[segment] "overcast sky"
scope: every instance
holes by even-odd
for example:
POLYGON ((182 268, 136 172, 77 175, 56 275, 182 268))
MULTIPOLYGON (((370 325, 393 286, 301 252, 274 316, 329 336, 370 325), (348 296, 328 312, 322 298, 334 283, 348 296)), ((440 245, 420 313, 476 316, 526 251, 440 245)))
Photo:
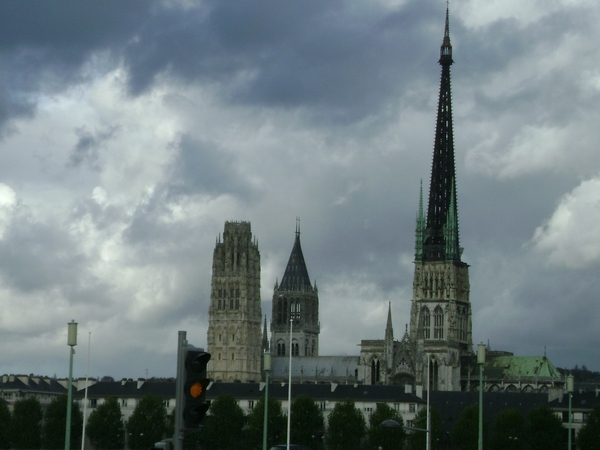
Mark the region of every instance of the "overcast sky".
MULTIPOLYGON (((321 332, 320 348, 323 355, 358 355, 360 339, 383 339, 389 301, 397 340, 401 338, 410 316, 415 230, 420 181, 428 189, 440 78, 439 51, 444 32, 445 0, 283 0, 41 1, 0 2, 0 373, 68 375, 67 323, 74 318, 80 325, 73 376, 85 377, 88 339, 91 333, 90 376, 137 377, 175 376, 177 330, 187 330, 190 343, 205 347, 213 248, 226 220, 250 220, 262 256, 262 313, 270 318, 273 286, 282 276, 295 239, 296 216, 301 219, 301 240, 309 274, 319 287, 321 332)), ((458 200, 463 261, 470 264, 473 340, 526 357, 545 353, 557 367, 585 366, 600 371, 600 65, 600 4, 595 0, 453 0, 450 4, 450 29, 454 60, 452 79, 458 200)))

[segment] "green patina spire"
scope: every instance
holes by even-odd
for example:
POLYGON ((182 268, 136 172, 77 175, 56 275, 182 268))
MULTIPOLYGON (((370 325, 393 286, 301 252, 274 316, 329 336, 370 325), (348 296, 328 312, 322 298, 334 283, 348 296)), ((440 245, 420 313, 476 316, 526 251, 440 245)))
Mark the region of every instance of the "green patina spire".
POLYGON ((422 260, 423 256, 423 246, 425 230, 425 220, 423 210, 423 191, 422 180, 421 178, 420 189, 419 202, 419 206, 418 213, 416 221, 416 235, 415 252, 415 256, 416 260, 422 260))

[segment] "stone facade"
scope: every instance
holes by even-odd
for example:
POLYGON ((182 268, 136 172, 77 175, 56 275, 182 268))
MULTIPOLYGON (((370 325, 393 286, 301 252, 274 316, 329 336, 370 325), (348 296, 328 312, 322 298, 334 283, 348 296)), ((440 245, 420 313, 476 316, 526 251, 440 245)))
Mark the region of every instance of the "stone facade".
POLYGON ((207 347, 212 356, 209 366, 209 377, 216 381, 230 382, 237 381, 246 382, 259 381, 261 377, 261 357, 262 353, 260 277, 260 255, 257 242, 252 237, 250 222, 226 222, 222 239, 218 237, 213 257, 211 292, 207 338, 207 347))
POLYGON ((319 353, 319 335, 320 331, 319 316, 319 302, 317 285, 311 285, 301 247, 299 226, 297 227, 294 245, 281 283, 275 283, 272 305, 271 337, 271 352, 273 356, 288 356, 291 348, 293 357, 317 357, 319 353), (290 324, 293 320, 291 339, 290 343, 290 324))

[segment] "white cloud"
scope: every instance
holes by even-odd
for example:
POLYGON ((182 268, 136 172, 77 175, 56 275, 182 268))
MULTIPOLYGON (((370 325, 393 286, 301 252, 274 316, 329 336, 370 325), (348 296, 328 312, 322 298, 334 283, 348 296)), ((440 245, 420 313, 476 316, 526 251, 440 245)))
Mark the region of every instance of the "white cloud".
POLYGON ((550 264, 567 266, 573 268, 583 267, 600 260, 600 218, 600 178, 596 177, 585 181, 561 199, 552 216, 541 226, 536 229, 531 242, 534 249, 547 255, 550 264))

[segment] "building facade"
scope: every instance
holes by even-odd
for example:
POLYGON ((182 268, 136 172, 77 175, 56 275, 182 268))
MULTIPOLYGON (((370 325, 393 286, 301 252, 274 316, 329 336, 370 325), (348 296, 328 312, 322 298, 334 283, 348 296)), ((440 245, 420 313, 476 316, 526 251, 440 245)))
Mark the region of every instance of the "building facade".
POLYGON ((320 331, 318 290, 315 282, 313 287, 309 277, 300 242, 300 230, 298 222, 296 230, 294 244, 281 283, 275 282, 272 304, 271 335, 271 355, 283 357, 292 352, 292 356, 300 357, 317 357, 319 353, 319 335, 320 331), (290 340, 290 325, 291 327, 291 343, 290 340))
POLYGON ((246 382, 259 381, 261 377, 262 336, 261 331, 260 257, 257 240, 253 239, 250 222, 225 222, 223 236, 218 238, 213 255, 211 291, 209 314, 209 325, 207 333, 207 351, 212 354, 209 377, 216 381, 232 382, 237 381, 246 382))

